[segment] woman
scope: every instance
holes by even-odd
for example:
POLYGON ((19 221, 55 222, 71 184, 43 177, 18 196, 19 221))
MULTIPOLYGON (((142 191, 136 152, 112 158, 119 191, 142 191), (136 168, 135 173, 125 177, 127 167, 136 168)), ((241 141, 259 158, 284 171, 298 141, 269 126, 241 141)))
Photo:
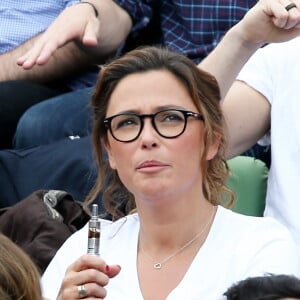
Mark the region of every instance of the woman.
POLYGON ((296 273, 300 270, 293 242, 287 230, 272 219, 248 217, 237 214, 219 205, 226 189, 224 183, 227 173, 227 166, 224 158, 225 146, 223 119, 219 104, 220 98, 218 85, 214 78, 198 68, 186 57, 164 50, 150 47, 132 52, 106 66, 102 71, 93 99, 95 118, 93 137, 99 168, 98 181, 89 198, 89 202, 103 189, 106 208, 117 221, 111 223, 103 221, 101 235, 101 257, 85 255, 87 243, 87 227, 73 235, 59 251, 42 278, 44 296, 51 299, 75 299, 88 297, 112 299, 193 299, 217 299, 235 282, 247 277, 267 273, 296 273), (106 168, 103 157, 103 146, 107 151, 110 168, 106 168), (124 208, 127 214, 136 209, 136 213, 123 216, 124 208), (102 182, 104 177, 109 179, 109 186, 102 182))
POLYGON ((36 267, 27 254, 20 248, 4 235, 0 232, 0 300, 41 300, 40 275, 36 267))

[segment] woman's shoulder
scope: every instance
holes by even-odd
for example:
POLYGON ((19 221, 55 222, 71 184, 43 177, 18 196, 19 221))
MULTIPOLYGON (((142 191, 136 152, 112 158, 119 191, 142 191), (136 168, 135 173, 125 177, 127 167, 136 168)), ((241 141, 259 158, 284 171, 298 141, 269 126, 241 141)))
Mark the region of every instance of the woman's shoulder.
POLYGON ((291 238, 291 235, 289 231, 285 226, 275 219, 271 217, 260 217, 244 215, 233 211, 229 209, 219 206, 218 211, 217 217, 219 223, 232 232, 241 232, 250 234, 252 232, 256 236, 265 234, 267 235, 272 234, 271 237, 275 237, 281 236, 291 238))
POLYGON ((219 206, 217 218, 217 224, 214 237, 218 239, 216 235, 218 231, 222 231, 223 235, 219 239, 219 244, 222 239, 224 244, 225 239, 228 250, 232 253, 235 253, 235 259, 239 260, 239 264, 243 264, 247 260, 252 261, 253 265, 257 265, 262 270, 277 273, 281 271, 284 273, 289 271, 295 274, 299 275, 299 268, 300 262, 297 254, 295 241, 293 239, 291 234, 287 228, 278 221, 270 217, 260 217, 248 216, 237 213, 219 206))

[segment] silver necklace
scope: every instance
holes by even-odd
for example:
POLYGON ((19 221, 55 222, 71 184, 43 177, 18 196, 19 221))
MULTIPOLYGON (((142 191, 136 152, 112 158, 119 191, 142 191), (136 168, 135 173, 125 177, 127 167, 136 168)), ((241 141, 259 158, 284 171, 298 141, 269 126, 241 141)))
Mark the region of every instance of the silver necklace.
MULTIPOLYGON (((164 264, 165 264, 174 257, 182 252, 188 247, 192 244, 201 236, 211 223, 213 219, 215 211, 214 207, 213 210, 213 211, 211 216, 209 220, 199 233, 198 233, 189 241, 180 248, 170 255, 168 256, 160 262, 157 262, 153 264, 153 268, 158 270, 162 268, 164 264)), ((139 248, 152 260, 154 260, 153 257, 151 257, 147 252, 146 253, 142 247, 139 248)))

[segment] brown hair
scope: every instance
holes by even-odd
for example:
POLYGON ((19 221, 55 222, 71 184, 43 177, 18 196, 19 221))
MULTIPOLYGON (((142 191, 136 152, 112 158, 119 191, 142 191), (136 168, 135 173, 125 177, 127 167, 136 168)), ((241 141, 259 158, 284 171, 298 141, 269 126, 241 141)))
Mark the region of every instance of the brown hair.
POLYGON ((0 300, 41 300, 40 275, 36 266, 27 254, 18 246, 7 237, 0 232, 0 300))
POLYGON ((105 119, 110 97, 117 85, 122 79, 131 74, 147 72, 153 70, 165 70, 176 76, 183 84, 189 93, 194 103, 199 111, 204 117, 204 137, 205 151, 204 151, 201 164, 203 176, 203 189, 206 199, 214 205, 220 204, 220 194, 224 195, 224 190, 230 197, 230 202, 233 202, 233 194, 225 187, 224 182, 228 174, 228 167, 225 158, 225 150, 226 144, 224 130, 223 117, 220 106, 220 94, 219 87, 215 78, 208 73, 200 69, 190 60, 182 55, 174 53, 166 49, 154 47, 147 47, 134 50, 104 67, 101 72, 92 101, 92 105, 95 113, 94 118, 93 139, 96 155, 97 162, 99 166, 97 182, 88 197, 86 203, 88 204, 93 201, 100 191, 103 191, 103 197, 104 205, 109 213, 116 219, 123 216, 135 207, 133 196, 122 183, 116 171, 110 169, 103 155, 104 152, 103 143, 107 138, 107 130, 103 123, 105 119), (217 138, 220 142, 218 151, 215 157, 208 161, 205 159, 208 149, 216 140, 217 138))

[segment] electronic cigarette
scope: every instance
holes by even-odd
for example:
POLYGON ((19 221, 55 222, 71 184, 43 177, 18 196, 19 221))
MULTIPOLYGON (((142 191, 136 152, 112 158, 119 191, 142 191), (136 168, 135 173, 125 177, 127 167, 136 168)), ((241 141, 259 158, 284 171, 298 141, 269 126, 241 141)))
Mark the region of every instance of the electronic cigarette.
POLYGON ((87 253, 93 255, 100 255, 100 230, 101 224, 98 215, 98 205, 93 203, 92 208, 92 214, 88 227, 88 246, 87 253))

